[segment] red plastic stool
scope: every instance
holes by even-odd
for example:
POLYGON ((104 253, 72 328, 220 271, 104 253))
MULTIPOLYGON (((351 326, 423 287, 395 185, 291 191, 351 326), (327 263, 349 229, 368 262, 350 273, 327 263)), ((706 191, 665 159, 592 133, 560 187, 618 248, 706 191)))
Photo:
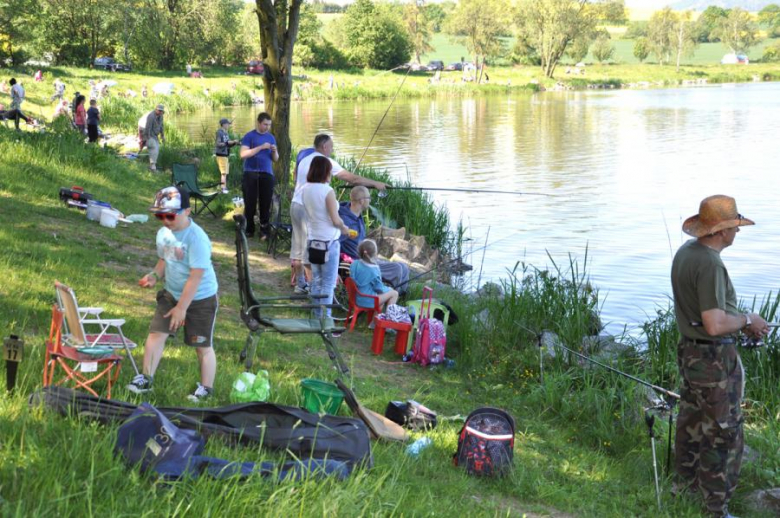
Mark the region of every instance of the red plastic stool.
POLYGON ((408 335, 412 328, 412 323, 402 323, 378 319, 374 318, 375 325, 372 342, 372 352, 376 355, 381 354, 383 349, 386 329, 393 329, 397 331, 395 343, 395 353, 402 355, 406 354, 408 335))

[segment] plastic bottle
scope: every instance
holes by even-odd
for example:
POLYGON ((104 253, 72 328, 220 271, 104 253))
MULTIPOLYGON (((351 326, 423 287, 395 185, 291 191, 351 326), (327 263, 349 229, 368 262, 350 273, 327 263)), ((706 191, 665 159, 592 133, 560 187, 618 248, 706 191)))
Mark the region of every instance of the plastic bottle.
POLYGON ((417 457, 423 449, 427 448, 432 442, 429 437, 422 437, 411 444, 406 448, 406 453, 413 457, 417 457))

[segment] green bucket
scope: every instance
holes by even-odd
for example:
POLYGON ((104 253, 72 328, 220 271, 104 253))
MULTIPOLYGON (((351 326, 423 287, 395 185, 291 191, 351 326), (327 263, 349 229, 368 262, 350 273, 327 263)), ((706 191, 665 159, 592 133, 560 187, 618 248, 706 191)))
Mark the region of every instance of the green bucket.
POLYGON ((307 410, 314 413, 321 413, 336 414, 344 398, 344 394, 341 391, 335 384, 319 380, 306 378, 301 381, 301 386, 303 398, 303 407, 307 410))

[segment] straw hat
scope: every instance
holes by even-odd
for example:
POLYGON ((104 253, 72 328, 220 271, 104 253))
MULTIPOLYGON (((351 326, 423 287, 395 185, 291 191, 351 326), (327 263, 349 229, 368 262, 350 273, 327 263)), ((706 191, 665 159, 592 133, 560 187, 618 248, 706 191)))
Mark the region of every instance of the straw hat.
POLYGON ((714 195, 704 199, 700 204, 699 213, 689 218, 683 223, 682 230, 687 234, 697 238, 712 234, 722 230, 740 226, 755 225, 754 221, 743 217, 738 211, 734 198, 723 195, 714 195))

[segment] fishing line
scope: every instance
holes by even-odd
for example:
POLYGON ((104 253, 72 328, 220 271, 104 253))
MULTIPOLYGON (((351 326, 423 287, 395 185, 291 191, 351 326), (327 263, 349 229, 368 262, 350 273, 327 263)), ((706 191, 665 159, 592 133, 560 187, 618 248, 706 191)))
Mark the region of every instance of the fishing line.
POLYGON ((359 167, 363 160, 374 139, 387 115, 405 82, 411 70, 411 66, 407 71, 402 80, 392 99, 374 131, 368 144, 364 150, 360 158, 354 168, 354 171, 358 172, 359 167))

